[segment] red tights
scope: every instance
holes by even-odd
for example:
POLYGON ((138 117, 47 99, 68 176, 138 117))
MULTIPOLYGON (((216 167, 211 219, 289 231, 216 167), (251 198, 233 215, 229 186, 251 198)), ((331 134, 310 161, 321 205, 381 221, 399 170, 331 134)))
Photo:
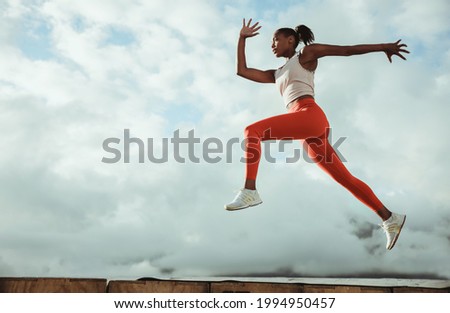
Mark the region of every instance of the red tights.
POLYGON ((351 192, 358 199, 376 212, 381 209, 383 205, 373 192, 369 186, 351 174, 344 165, 330 144, 328 140, 329 123, 323 111, 315 102, 313 98, 305 98, 297 101, 291 108, 288 113, 264 119, 246 127, 245 131, 246 147, 245 155, 246 161, 246 179, 251 180, 256 180, 259 163, 261 155, 261 141, 270 140, 295 139, 304 140, 305 148, 307 147, 309 157, 323 170, 339 183, 351 192))

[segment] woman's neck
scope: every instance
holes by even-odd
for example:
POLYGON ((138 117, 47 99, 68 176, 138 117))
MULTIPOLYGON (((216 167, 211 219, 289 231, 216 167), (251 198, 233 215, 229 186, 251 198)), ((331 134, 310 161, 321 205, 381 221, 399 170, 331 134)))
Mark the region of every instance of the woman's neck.
POLYGON ((288 52, 286 56, 285 55, 286 61, 286 62, 290 60, 296 53, 296 51, 294 50, 289 52, 288 52))

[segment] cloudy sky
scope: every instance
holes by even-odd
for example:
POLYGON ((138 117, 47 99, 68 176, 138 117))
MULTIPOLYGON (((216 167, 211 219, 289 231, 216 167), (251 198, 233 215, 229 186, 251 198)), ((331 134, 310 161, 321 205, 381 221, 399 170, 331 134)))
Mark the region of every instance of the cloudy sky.
POLYGON ((0 150, 0 276, 48 276, 121 278, 244 275, 340 276, 450 278, 450 199, 448 121, 450 114, 450 3, 445 0, 297 1, 138 1, 0 0, 0 150), (259 119, 286 112, 276 86, 252 83, 235 75, 235 48, 243 16, 261 21, 260 35, 247 41, 248 66, 265 69, 281 67, 285 60, 274 58, 269 47, 274 29, 306 24, 314 31, 317 42, 334 44, 383 43, 403 39, 411 52, 406 62, 396 57, 391 65, 382 53, 347 58, 331 57, 321 60, 316 76, 316 99, 325 111, 332 127, 333 143, 342 138, 339 149, 352 173, 368 183, 389 209, 408 215, 407 222, 395 249, 387 252, 377 216, 314 165, 302 159, 292 164, 284 161, 302 146, 291 142, 283 152, 270 145, 277 162, 262 159, 258 183, 263 205, 238 212, 226 212, 223 207, 243 184, 244 174, 243 153, 238 143, 227 149, 227 142, 241 140, 245 126, 259 119), (190 151, 186 143, 178 152, 170 142, 175 133, 186 138, 191 130, 199 140, 190 151), (125 162, 125 134, 143 141, 144 162, 139 162, 139 144, 130 144, 129 163, 125 162), (117 138, 108 146, 121 154, 117 163, 103 162, 115 156, 103 148, 107 138, 117 138), (160 163, 148 161, 147 150, 157 157, 167 150, 168 162, 160 163), (224 150, 206 156, 207 149, 215 150, 219 138, 224 150), (185 157, 185 163, 176 162, 176 152, 185 157), (216 157, 216 163, 207 162, 205 156, 216 157), (199 158, 198 163, 188 157, 189 152, 199 158))

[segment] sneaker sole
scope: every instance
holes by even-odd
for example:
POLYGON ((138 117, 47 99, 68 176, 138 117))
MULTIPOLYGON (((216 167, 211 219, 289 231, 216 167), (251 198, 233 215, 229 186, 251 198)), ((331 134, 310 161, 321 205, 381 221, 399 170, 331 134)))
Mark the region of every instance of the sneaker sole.
POLYGON ((262 200, 261 202, 254 204, 243 207, 235 208, 229 208, 225 206, 225 209, 228 211, 236 211, 241 210, 255 206, 256 206, 262 203, 262 200))
POLYGON ((395 245, 400 234, 404 224, 406 220, 406 216, 404 216, 404 218, 399 230, 393 242, 389 248, 387 249, 390 250, 395 246, 395 245))

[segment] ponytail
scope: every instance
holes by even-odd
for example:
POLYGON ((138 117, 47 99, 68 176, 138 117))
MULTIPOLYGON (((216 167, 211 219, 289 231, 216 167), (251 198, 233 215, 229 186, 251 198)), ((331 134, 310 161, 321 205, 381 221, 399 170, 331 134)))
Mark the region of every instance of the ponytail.
POLYGON ((315 40, 314 35, 310 28, 304 25, 300 25, 296 27, 295 28, 295 32, 297 33, 299 40, 300 41, 301 41, 306 45, 310 44, 311 43, 315 40))
POLYGON ((294 48, 298 48, 297 47, 301 40, 305 45, 307 45, 313 42, 315 38, 314 39, 314 35, 311 30, 311 29, 304 25, 300 25, 296 27, 294 28, 296 29, 288 28, 281 28, 277 30, 277 33, 282 33, 285 37, 292 36, 295 38, 294 48))

